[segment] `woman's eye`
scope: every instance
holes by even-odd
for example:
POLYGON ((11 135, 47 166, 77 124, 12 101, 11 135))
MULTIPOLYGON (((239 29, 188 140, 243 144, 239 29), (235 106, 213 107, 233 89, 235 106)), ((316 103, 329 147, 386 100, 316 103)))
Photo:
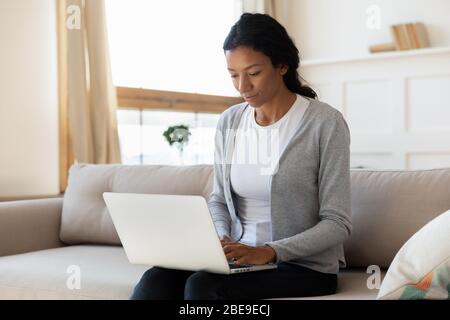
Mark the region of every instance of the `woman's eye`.
MULTIPOLYGON (((256 73, 251 73, 248 75, 253 76, 258 76, 256 75, 260 74, 260 72, 254 72, 256 73)), ((235 75, 231 75, 231 78, 236 78, 239 76, 235 75)))

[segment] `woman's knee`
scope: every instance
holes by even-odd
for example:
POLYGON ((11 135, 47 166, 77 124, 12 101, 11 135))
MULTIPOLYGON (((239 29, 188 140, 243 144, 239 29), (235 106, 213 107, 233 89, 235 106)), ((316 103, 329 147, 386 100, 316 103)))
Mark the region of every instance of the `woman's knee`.
POLYGON ((141 278, 142 279, 148 279, 165 277, 170 276, 170 273, 174 271, 169 269, 158 267, 153 267, 145 271, 141 278))
POLYGON ((191 275, 187 280, 185 285, 184 298, 187 300, 202 300, 221 299, 218 286, 219 280, 220 275, 216 275, 208 272, 200 271, 191 275))
POLYGON ((139 282, 139 285, 146 287, 152 285, 154 286, 167 281, 167 280, 170 276, 170 271, 171 270, 158 267, 154 267, 145 271, 141 278, 139 282))
MULTIPOLYGON (((180 271, 156 267, 154 267, 146 271, 145 271, 140 280, 135 287, 132 294, 131 298, 132 300, 147 299, 167 299, 176 298, 177 277, 173 275, 180 271)), ((180 285, 183 287, 184 283, 180 285)))

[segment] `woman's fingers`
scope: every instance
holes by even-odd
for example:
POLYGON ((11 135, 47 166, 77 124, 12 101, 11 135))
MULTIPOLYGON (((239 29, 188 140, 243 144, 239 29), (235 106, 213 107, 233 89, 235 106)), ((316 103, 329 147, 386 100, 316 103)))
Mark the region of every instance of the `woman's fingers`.
POLYGON ((224 249, 224 252, 227 258, 235 258, 238 253, 238 249, 234 246, 230 245, 226 245, 223 249, 224 249))
POLYGON ((225 236, 225 237, 220 240, 222 246, 223 248, 226 244, 237 243, 232 241, 232 240, 225 236))
POLYGON ((234 259, 238 259, 237 258, 235 254, 227 254, 226 256, 227 260, 233 260, 234 262, 234 259))
POLYGON ((237 265, 243 265, 248 264, 248 260, 246 256, 243 256, 239 258, 235 261, 236 266, 237 265))
POLYGON ((232 260, 236 265, 257 264, 261 264, 260 259, 256 254, 254 248, 241 244, 233 244, 224 246, 224 252, 226 256, 227 260, 232 260))
POLYGON ((234 259, 232 258, 240 259, 244 256, 246 256, 249 251, 247 247, 245 245, 239 244, 228 244, 230 245, 226 245, 223 249, 227 259, 234 259))
POLYGON ((237 250, 232 250, 225 254, 225 255, 227 259, 239 258, 242 254, 237 250))
POLYGON ((228 243, 223 246, 224 253, 229 253, 230 251, 234 251, 238 249, 242 248, 242 245, 237 243, 228 243))

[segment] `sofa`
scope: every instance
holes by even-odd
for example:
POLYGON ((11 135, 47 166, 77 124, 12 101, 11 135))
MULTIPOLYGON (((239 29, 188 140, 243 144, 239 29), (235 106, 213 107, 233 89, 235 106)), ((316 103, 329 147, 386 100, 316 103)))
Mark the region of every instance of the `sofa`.
MULTIPOLYGON (((103 192, 151 193, 200 195, 208 199, 213 183, 213 165, 175 166, 99 164, 79 164, 72 165, 69 172, 68 186, 64 195, 58 198, 12 201, 0 203, 0 299, 128 299, 141 276, 150 266, 132 265, 128 261, 112 222, 102 196, 103 192)), ((450 208, 450 168, 409 171, 351 169, 351 189, 353 230, 344 247, 347 266, 339 271, 337 294, 312 297, 286 297, 286 299, 376 299, 380 283, 397 252, 412 235, 429 221, 450 208)), ((292 193, 297 190, 285 190, 292 193)))

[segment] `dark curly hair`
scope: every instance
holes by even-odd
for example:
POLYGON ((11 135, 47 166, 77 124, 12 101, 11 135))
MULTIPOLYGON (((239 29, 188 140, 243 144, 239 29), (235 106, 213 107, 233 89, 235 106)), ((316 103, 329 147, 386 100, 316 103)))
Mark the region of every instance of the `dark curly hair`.
POLYGON ((299 51, 285 29, 280 23, 270 16, 266 14, 253 13, 243 13, 240 18, 232 27, 224 42, 223 47, 223 51, 232 50, 240 46, 249 47, 256 51, 261 52, 270 58, 273 66, 288 65, 288 71, 283 77, 284 82, 288 89, 293 92, 313 99, 317 99, 317 94, 312 88, 304 84, 305 80, 300 77, 297 70, 300 64, 299 51))

